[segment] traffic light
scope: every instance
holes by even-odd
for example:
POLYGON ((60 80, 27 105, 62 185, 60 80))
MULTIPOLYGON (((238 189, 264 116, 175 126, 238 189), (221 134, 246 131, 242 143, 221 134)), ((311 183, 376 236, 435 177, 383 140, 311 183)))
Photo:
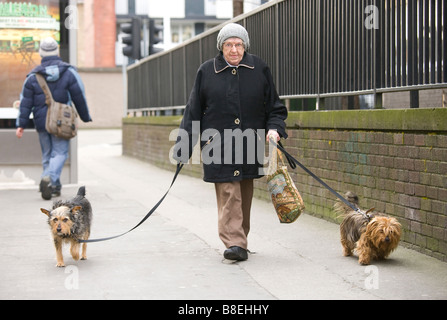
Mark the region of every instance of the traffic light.
POLYGON ((123 47, 123 54, 128 57, 136 60, 141 59, 141 19, 134 17, 131 23, 121 25, 121 29, 126 35, 122 39, 124 45, 128 45, 123 47))
POLYGON ((163 41, 159 33, 163 31, 163 26, 156 25, 154 20, 150 18, 149 23, 149 55, 150 55, 163 51, 163 50, 159 48, 155 48, 154 45, 163 41))

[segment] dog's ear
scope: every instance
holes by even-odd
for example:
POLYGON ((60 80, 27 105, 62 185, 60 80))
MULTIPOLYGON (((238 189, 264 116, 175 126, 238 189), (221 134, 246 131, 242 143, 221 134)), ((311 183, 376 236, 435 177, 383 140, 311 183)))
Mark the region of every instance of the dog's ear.
POLYGON ((42 208, 40 209, 42 213, 43 213, 49 217, 50 217, 51 211, 49 211, 45 209, 42 208))
POLYGON ((72 214, 77 214, 81 209, 82 211, 82 207, 80 206, 76 206, 71 209, 72 214))

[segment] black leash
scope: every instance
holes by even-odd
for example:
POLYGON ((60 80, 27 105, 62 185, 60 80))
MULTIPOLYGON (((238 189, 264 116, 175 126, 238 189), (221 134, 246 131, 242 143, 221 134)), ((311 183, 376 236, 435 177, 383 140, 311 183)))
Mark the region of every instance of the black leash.
POLYGON ((146 215, 137 225, 128 231, 119 235, 114 236, 110 237, 97 239, 87 240, 78 240, 79 243, 88 243, 101 242, 121 237, 129 233, 137 228, 145 222, 155 211, 161 204, 163 202, 170 191, 184 165, 183 163, 177 165, 177 169, 171 184, 169 188, 165 194, 158 202, 146 215))
MULTIPOLYGON (((286 157, 292 169, 296 169, 296 165, 300 166, 303 170, 311 176, 321 184, 344 203, 352 209, 366 217, 367 219, 371 219, 368 213, 372 210, 365 212, 351 203, 333 189, 301 163, 287 152, 281 143, 281 142, 276 143, 272 140, 270 140, 286 157)), ((90 243, 101 242, 118 238, 123 236, 138 228, 141 225, 150 217, 166 198, 177 178, 184 165, 183 163, 179 163, 170 186, 166 193, 136 226, 124 233, 117 235, 109 237, 89 240, 78 240, 79 243, 90 243)))
POLYGON ((303 170, 316 180, 339 199, 348 206, 355 211, 361 214, 369 220, 370 217, 368 213, 372 210, 368 210, 368 212, 365 212, 350 202, 333 189, 301 163, 287 152, 280 141, 277 145, 273 140, 270 140, 286 157, 292 169, 296 169, 296 165, 300 166, 303 170))

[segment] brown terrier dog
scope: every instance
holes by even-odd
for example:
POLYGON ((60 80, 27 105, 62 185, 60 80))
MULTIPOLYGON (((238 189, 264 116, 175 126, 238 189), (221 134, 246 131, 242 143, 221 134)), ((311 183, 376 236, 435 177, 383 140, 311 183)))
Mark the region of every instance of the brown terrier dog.
MULTIPOLYGON (((41 209, 42 212, 48 216, 48 223, 50 226, 52 233, 56 250, 57 262, 57 267, 65 267, 62 252, 62 243, 71 243, 70 253, 75 261, 79 260, 80 243, 78 241, 79 239, 86 240, 90 237, 90 228, 92 217, 92 209, 90 203, 85 197, 85 187, 81 187, 75 197, 67 201, 59 201, 54 204, 52 211, 41 209)), ((86 252, 87 244, 83 243, 81 260, 86 260, 87 258, 86 252)))
MULTIPOLYGON (((400 240, 401 234, 401 225, 395 218, 389 217, 384 214, 375 212, 371 212, 374 208, 366 212, 361 212, 355 211, 339 200, 334 206, 336 212, 340 214, 344 219, 340 226, 341 242, 345 256, 351 256, 354 249, 359 258, 359 264, 364 265, 369 265, 372 259, 382 260, 388 257, 392 251, 396 249, 400 240)), ((358 207, 358 196, 351 192, 347 192, 346 197, 354 206, 358 207)))

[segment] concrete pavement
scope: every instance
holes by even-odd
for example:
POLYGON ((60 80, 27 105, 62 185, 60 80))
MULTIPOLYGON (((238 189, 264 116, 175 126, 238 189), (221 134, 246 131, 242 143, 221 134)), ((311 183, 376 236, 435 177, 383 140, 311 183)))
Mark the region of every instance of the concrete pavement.
MULTIPOLYGON (((216 299, 249 300, 325 299, 447 299, 447 264, 400 246, 389 260, 366 267, 358 265, 356 258, 342 256, 339 241, 338 225, 306 215, 292 225, 280 225, 270 203, 255 199, 253 205, 252 227, 249 239, 250 254, 248 261, 236 263, 224 261, 222 255, 224 248, 217 235, 217 215, 213 185, 204 183, 202 180, 181 175, 163 204, 140 228, 119 239, 88 245, 88 260, 75 262, 69 254, 68 247, 64 249, 66 268, 56 268, 55 253, 45 215, 40 212, 41 207, 50 208, 52 203, 42 200, 36 186, 23 186, 15 188, 0 185, 0 203, 2 208, 0 218, 0 299, 186 299, 199 300, 216 299)), ((121 130, 81 130, 79 134, 79 184, 65 186, 62 192, 64 199, 73 196, 81 185, 86 185, 87 195, 92 204, 94 217, 91 238, 111 236, 131 229, 162 196, 169 186, 173 173, 121 155, 121 130)))

